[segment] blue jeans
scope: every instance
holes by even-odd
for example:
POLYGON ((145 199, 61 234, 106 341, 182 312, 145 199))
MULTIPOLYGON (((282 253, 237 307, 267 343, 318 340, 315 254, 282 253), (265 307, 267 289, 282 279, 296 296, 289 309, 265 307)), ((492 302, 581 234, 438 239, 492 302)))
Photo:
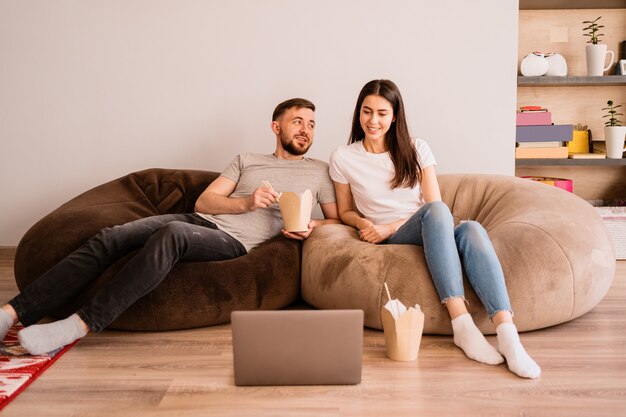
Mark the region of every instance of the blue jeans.
POLYGON ((112 322, 137 300, 157 287, 178 261, 215 261, 231 259, 246 254, 246 250, 240 242, 218 228, 212 223, 195 214, 167 214, 144 218, 121 225, 103 229, 78 249, 66 257, 30 284, 17 296, 9 302, 16 312, 22 324, 26 326, 34 324, 84 290, 101 275, 104 270, 118 259, 135 250, 139 250, 106 285, 97 292, 77 313, 93 332, 98 333, 112 322))
POLYGON ((383 243, 390 244, 410 244, 423 246, 426 261, 440 299, 443 304, 450 298, 460 297, 464 299, 464 291, 461 264, 463 262, 468 280, 485 307, 490 317, 500 311, 512 311, 501 266, 491 242, 485 230, 477 221, 464 221, 455 227, 449 208, 443 202, 437 201, 424 205, 391 236, 383 243))

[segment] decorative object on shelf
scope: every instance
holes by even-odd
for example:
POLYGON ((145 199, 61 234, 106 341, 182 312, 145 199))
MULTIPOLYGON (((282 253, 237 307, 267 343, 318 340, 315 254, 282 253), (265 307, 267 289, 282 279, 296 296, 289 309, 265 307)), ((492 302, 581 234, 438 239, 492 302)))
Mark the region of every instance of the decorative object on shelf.
POLYGON ((557 187, 562 189, 571 193, 573 192, 573 182, 571 179, 557 178, 544 177, 534 176, 523 176, 520 178, 525 178, 534 181, 557 187))
POLYGON ((621 42, 620 41, 619 55, 619 59, 616 66, 615 71, 615 75, 626 75, 626 40, 625 40, 621 42))
POLYGON ((626 260, 626 200, 621 199, 615 200, 588 200, 589 203, 596 208, 602 219, 614 246, 617 260, 626 260))
POLYGON ((589 131, 587 126, 579 123, 574 126, 573 131, 573 137, 572 141, 567 142, 568 152, 569 155, 578 154, 584 154, 589 153, 589 131))
POLYGON ((589 32, 582 35, 591 38, 586 42, 591 44, 586 46, 586 53, 587 75, 590 76, 602 76, 607 69, 612 65, 614 59, 614 55, 613 51, 607 51, 607 44, 599 44, 599 38, 605 34, 599 33, 599 30, 604 27, 604 26, 597 23, 601 17, 601 16, 592 21, 584 21, 583 24, 589 24, 582 30, 589 32), (610 62, 605 68, 606 54, 610 54, 610 62))
POLYGON ((605 123, 605 141, 607 158, 616 159, 621 159, 624 151, 626 151, 624 145, 626 134, 626 126, 622 126, 618 116, 623 116, 623 114, 615 110, 623 105, 614 105, 613 101, 609 100, 606 107, 601 110, 607 110, 607 114, 602 117, 605 118, 609 118, 605 123))
POLYGON ((527 76, 541 76, 547 73, 549 66, 548 61, 543 53, 539 52, 533 52, 523 58, 520 64, 520 71, 522 75, 527 76))
POLYGON ((545 54, 546 59, 549 65, 548 70, 545 75, 550 76, 567 76, 567 72, 568 70, 566 61, 564 57, 560 54, 553 52, 545 54))

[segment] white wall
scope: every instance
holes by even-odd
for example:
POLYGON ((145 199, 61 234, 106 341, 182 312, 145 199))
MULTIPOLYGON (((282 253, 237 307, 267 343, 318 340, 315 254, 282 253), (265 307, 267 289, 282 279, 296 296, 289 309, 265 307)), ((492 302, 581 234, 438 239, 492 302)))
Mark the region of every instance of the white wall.
POLYGON ((464 1, 364 0, 205 0, 14 1, 0 0, 0 246, 14 246, 32 224, 67 200, 96 185, 136 170, 152 167, 187 168, 221 171, 235 154, 243 151, 272 152, 275 140, 269 129, 270 114, 277 102, 296 96, 308 98, 318 105, 316 137, 310 155, 327 161, 332 149, 346 141, 356 96, 365 82, 375 78, 390 78, 399 85, 405 100, 412 134, 424 137, 437 155, 439 172, 481 172, 513 175, 514 167, 513 151, 517 36, 517 1, 485 0, 464 1))

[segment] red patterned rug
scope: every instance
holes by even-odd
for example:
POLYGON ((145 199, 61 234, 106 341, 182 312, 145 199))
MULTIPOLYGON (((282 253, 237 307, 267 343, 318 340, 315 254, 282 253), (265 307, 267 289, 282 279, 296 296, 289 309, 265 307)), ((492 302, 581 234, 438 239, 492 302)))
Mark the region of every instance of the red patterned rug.
POLYGON ((9 331, 0 347, 0 410, 1 410, 58 359, 76 343, 75 342, 62 348, 44 355, 31 355, 23 348, 20 345, 17 338, 17 333, 23 326, 14 326, 9 331))

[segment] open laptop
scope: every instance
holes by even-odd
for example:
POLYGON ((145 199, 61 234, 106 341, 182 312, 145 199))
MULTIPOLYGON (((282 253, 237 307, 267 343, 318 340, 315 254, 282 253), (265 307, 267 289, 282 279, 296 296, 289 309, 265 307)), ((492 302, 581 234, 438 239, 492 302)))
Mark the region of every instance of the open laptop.
POLYGON ((279 311, 236 311, 231 313, 235 384, 239 386, 254 385, 324 385, 357 384, 361 382, 362 338, 363 340, 363 310, 281 310, 279 311))

